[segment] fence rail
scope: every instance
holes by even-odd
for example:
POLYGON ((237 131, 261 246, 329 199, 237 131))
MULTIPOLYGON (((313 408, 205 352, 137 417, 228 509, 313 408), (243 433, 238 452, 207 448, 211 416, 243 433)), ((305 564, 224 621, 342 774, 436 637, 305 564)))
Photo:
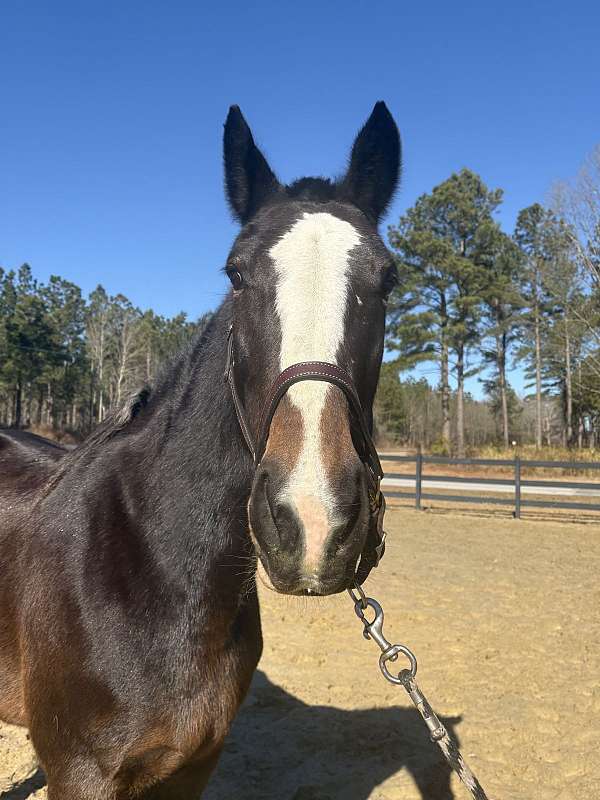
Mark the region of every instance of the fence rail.
POLYGON ((493 459, 455 458, 438 456, 410 455, 399 455, 380 453, 380 459, 385 462, 415 463, 415 473, 386 473, 383 485, 386 496, 414 499, 416 509, 422 509, 422 500, 440 500, 450 502, 505 505, 514 507, 514 518, 521 518, 521 507, 568 509, 573 510, 600 511, 600 503, 532 499, 522 496, 526 494, 561 496, 587 496, 591 498, 600 498, 600 482, 582 481, 564 481, 522 478, 522 469, 527 468, 559 468, 573 470, 600 470, 600 462, 576 462, 525 460, 518 457, 514 459, 493 459), (510 467, 513 471, 513 479, 446 475, 428 475, 423 471, 426 464, 455 466, 510 467), (436 482, 443 489, 459 489, 463 486, 478 494, 461 495, 433 493, 423 488, 435 488, 436 482), (395 487, 414 483, 414 491, 395 491, 395 487), (510 498, 491 496, 490 492, 512 494, 510 498))

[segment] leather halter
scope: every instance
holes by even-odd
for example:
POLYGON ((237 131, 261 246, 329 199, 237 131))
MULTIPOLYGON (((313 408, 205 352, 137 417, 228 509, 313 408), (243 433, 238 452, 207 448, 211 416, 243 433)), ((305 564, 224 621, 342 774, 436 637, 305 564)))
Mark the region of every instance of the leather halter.
POLYGON ((224 377, 229 385, 238 422, 246 444, 253 458, 255 468, 259 466, 266 448, 272 420, 282 398, 293 384, 306 380, 324 381, 332 384, 343 390, 361 434, 361 449, 356 451, 365 467, 367 477, 371 522, 356 574, 357 583, 363 583, 371 569, 377 566, 385 551, 385 533, 383 529, 383 520, 385 509, 385 500, 379 486, 384 474, 359 397, 349 374, 339 366, 328 362, 314 361, 301 362, 291 365, 281 372, 273 384, 259 426, 256 444, 253 439, 244 406, 236 388, 234 370, 235 366, 233 328, 233 323, 228 330, 227 355, 224 377))

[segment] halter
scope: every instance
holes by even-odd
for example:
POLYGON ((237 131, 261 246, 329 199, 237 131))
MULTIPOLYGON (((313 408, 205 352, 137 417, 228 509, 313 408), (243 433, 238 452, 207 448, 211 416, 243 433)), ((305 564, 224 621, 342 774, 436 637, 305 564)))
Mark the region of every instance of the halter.
POLYGON ((253 459, 255 470, 260 464, 267 445, 272 420, 282 398, 293 384, 307 380, 321 381, 330 383, 343 390, 361 434, 360 448, 357 452, 364 466, 367 477, 370 512, 369 530, 356 572, 356 579, 359 584, 363 583, 372 568, 377 566, 385 551, 385 532, 382 528, 386 502, 379 486, 384 474, 359 397, 349 374, 339 366, 328 362, 314 361, 301 362, 291 365, 281 372, 272 385, 258 428, 258 438, 255 444, 251 433, 243 403, 236 388, 234 370, 235 366, 233 328, 233 323, 228 330, 227 353, 224 377, 229 384, 236 416, 244 439, 253 459))

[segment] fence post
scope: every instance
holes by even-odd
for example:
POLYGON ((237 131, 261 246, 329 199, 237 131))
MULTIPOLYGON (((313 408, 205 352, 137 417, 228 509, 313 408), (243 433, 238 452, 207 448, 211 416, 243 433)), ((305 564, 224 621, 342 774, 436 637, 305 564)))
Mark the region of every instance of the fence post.
POLYGON ((515 508, 514 515, 516 519, 520 519, 521 515, 521 461, 519 455, 515 455, 515 460, 514 480, 515 484, 515 508))
POLYGON ((422 474, 422 465, 423 461, 421 445, 419 445, 417 451, 416 459, 415 502, 415 506, 417 510, 421 510, 421 496, 422 474))

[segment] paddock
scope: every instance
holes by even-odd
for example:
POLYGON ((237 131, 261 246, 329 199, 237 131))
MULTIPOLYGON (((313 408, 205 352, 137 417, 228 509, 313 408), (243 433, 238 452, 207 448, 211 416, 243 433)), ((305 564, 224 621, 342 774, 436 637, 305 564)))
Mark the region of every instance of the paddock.
MULTIPOLYGON (((394 508, 387 514, 388 549, 380 568, 372 573, 366 587, 386 610, 385 633, 392 642, 406 642, 419 656, 419 682, 434 707, 459 740, 463 753, 493 800, 574 800, 597 795, 600 776, 600 589, 600 530, 598 525, 501 519, 394 508)), ((348 596, 294 599, 261 591, 265 651, 248 698, 234 724, 221 761, 205 795, 208 800, 235 797, 262 800, 458 800, 467 796, 446 769, 402 690, 388 685, 379 674, 377 646, 364 640, 348 596)), ((0 799, 46 798, 25 732, 0 724, 0 799)))

